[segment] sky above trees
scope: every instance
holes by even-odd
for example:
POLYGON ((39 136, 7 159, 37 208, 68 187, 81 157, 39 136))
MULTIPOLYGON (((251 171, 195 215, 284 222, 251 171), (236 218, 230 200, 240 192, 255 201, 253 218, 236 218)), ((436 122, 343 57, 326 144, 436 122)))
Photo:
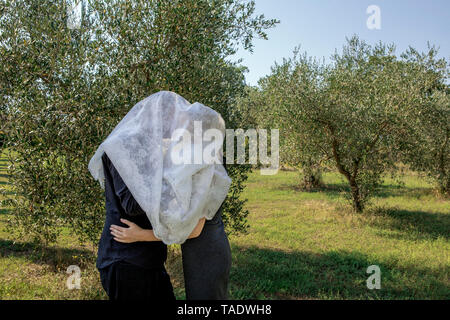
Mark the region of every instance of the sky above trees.
POLYGON ((263 14, 268 18, 275 18, 280 20, 280 24, 268 32, 269 40, 256 40, 253 54, 240 50, 234 58, 243 58, 243 64, 249 68, 246 78, 247 84, 256 85, 259 78, 270 73, 270 67, 276 62, 281 62, 282 58, 291 56, 295 46, 301 45, 301 50, 315 57, 325 57, 327 62, 336 49, 340 50, 346 42, 345 38, 355 34, 369 43, 373 44, 381 40, 385 43, 394 43, 397 47, 397 53, 404 51, 410 45, 421 51, 427 51, 427 42, 440 48, 438 56, 450 58, 450 0, 398 0, 394 1, 384 0, 348 0, 344 1, 330 0, 283 0, 279 1, 267 0, 256 0, 256 10, 258 14, 263 14), (380 29, 369 29, 366 22, 372 14, 365 13, 370 5, 379 6, 381 21, 380 29))

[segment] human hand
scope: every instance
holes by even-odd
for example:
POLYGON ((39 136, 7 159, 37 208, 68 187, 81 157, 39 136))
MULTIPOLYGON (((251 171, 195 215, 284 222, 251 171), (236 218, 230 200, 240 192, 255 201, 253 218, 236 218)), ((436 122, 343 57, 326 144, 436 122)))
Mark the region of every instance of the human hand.
POLYGON ((115 225, 110 226, 111 233, 116 241, 124 243, 131 243, 141 241, 143 241, 144 234, 143 233, 144 230, 134 223, 125 219, 120 219, 120 221, 129 227, 122 227, 115 225))

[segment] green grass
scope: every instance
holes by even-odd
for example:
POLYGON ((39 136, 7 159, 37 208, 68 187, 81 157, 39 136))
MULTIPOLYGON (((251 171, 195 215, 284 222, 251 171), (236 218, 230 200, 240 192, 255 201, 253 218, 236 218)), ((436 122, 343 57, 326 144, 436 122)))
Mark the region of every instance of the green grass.
MULTIPOLYGON (((338 174, 329 172, 323 177, 327 187, 315 192, 303 192, 297 188, 298 177, 295 172, 281 171, 275 176, 262 176, 256 171, 250 175, 243 197, 248 198, 249 220, 250 227, 247 234, 230 237, 233 258, 230 287, 230 298, 235 299, 450 299, 450 247, 449 243, 450 225, 450 201, 436 197, 430 185, 412 172, 403 177, 404 185, 399 185, 388 178, 368 209, 364 214, 352 213, 341 192, 346 186, 338 174), (381 290, 368 290, 366 284, 367 275, 366 270, 369 265, 378 265, 381 269, 381 290)), ((95 254, 86 246, 81 246, 65 232, 57 245, 51 248, 37 248, 25 240, 13 239, 6 231, 0 231, 0 299, 105 299, 95 267, 95 254), (82 271, 81 290, 67 290, 66 285, 66 268, 72 264, 79 265, 82 271)), ((177 298, 182 299, 184 295, 180 251, 179 246, 171 247, 168 263, 168 269, 174 285, 177 298)), ((0 184, 7 185, 5 170, 6 161, 0 158, 0 184)), ((4 226, 10 212, 7 207, 0 210, 0 227, 4 226)))
POLYGON ((319 192, 301 192, 296 188, 297 174, 290 172, 281 172, 275 176, 262 176, 255 172, 250 176, 244 196, 249 199, 248 205, 251 227, 247 236, 232 237, 234 264, 232 275, 232 296, 236 298, 351 299, 424 299, 429 298, 446 299, 450 297, 450 284, 449 280, 450 262, 449 258, 450 202, 435 197, 430 186, 412 174, 404 177, 405 186, 401 187, 388 179, 365 214, 352 213, 338 190, 346 187, 337 173, 325 174, 325 182, 328 187, 319 192), (368 290, 366 284, 366 268, 374 264, 381 268, 381 290, 368 290))

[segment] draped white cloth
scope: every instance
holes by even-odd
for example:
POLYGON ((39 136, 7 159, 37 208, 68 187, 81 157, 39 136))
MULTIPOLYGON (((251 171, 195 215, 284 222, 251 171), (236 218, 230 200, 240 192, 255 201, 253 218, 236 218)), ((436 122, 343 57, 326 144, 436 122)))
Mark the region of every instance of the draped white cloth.
POLYGON ((231 181, 222 163, 223 155, 222 145, 225 134, 225 124, 220 114, 198 102, 191 104, 180 95, 167 91, 160 91, 137 103, 126 115, 100 145, 88 164, 89 171, 104 189, 104 175, 101 157, 105 151, 137 202, 146 213, 156 236, 167 244, 184 243, 201 218, 212 219, 227 195, 231 181), (209 128, 210 134, 200 135, 198 129, 205 134, 209 128), (180 128, 184 136, 177 133, 180 128), (212 155, 209 161, 205 155, 212 155), (188 161, 180 162, 180 158, 188 161))

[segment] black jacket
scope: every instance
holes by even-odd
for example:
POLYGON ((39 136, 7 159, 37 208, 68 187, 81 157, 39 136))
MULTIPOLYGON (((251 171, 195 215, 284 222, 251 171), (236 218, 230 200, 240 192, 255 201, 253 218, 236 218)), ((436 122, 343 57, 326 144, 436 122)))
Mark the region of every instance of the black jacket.
POLYGON ((126 225, 120 222, 120 217, 133 222, 145 229, 153 229, 146 215, 134 198, 105 152, 102 157, 105 179, 106 218, 98 249, 97 268, 102 269, 117 261, 123 261, 146 268, 162 268, 167 258, 167 247, 162 241, 146 242, 121 243, 113 239, 110 229, 111 224, 127 227, 126 225))

